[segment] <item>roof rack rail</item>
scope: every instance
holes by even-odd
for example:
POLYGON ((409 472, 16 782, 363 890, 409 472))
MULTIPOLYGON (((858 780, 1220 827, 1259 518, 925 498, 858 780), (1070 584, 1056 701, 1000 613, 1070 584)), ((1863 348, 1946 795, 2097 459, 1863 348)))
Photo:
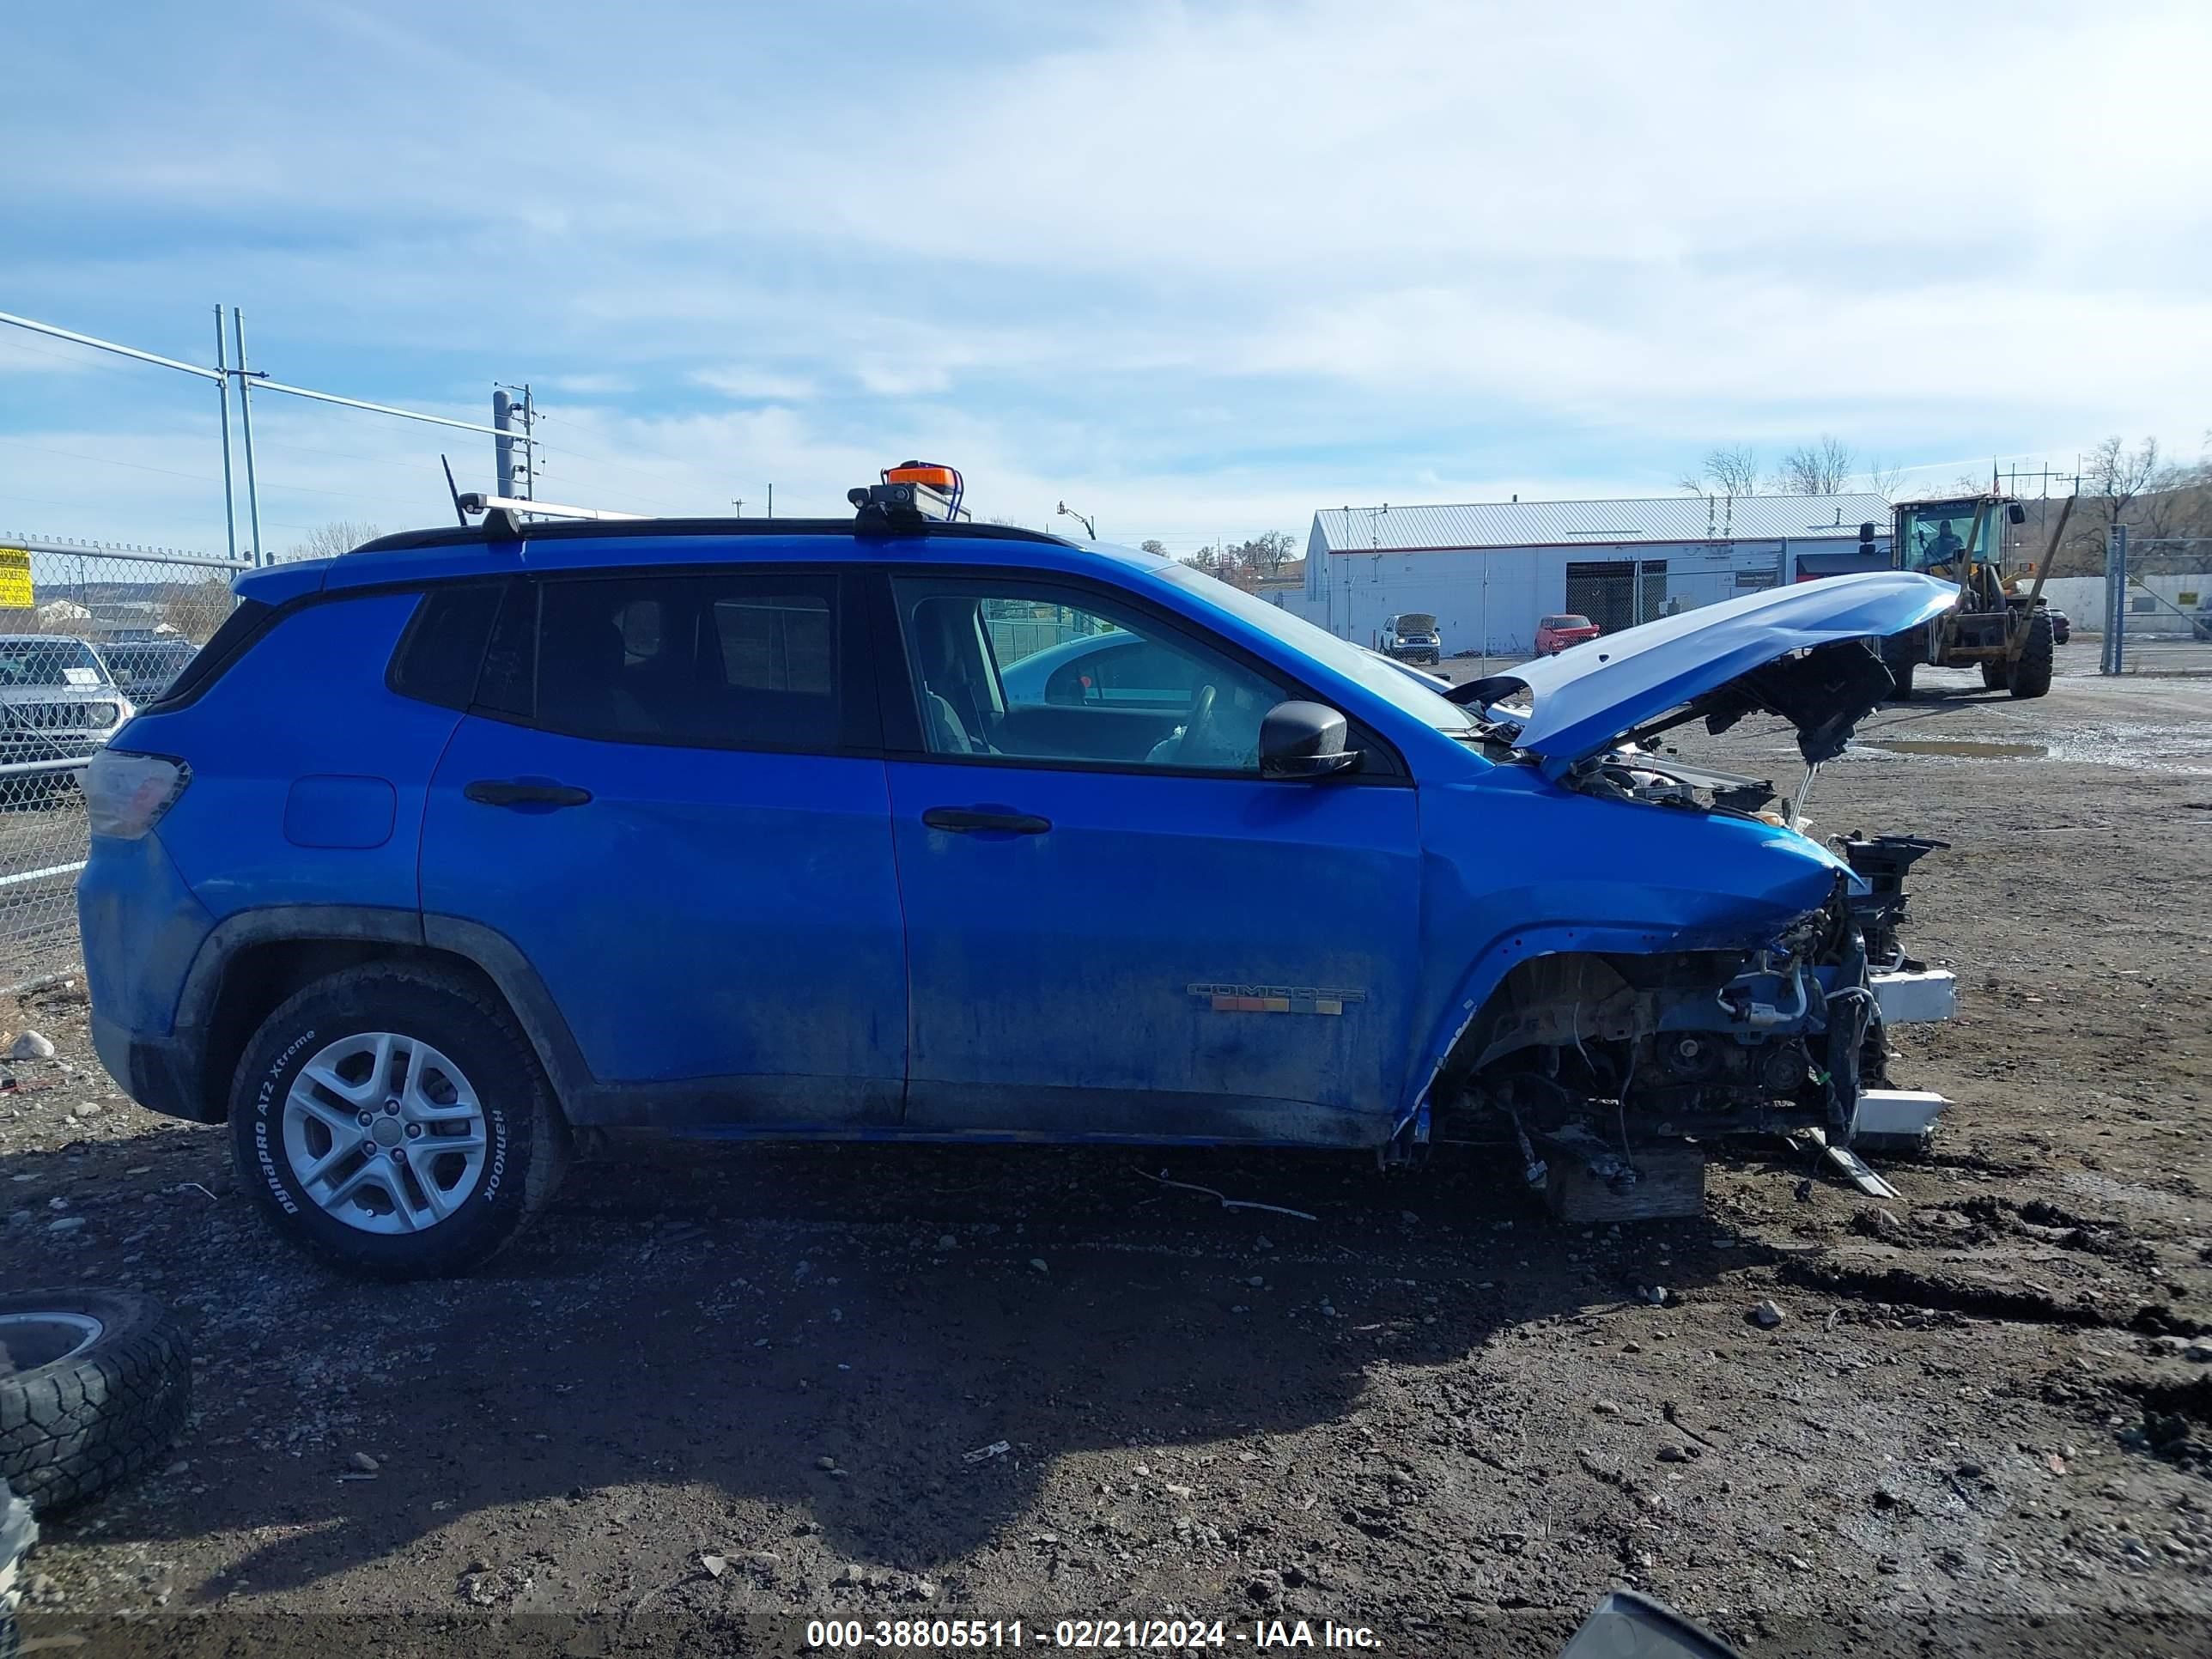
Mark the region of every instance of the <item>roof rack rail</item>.
POLYGON ((615 511, 542 502, 525 498, 512 498, 476 492, 458 495, 455 501, 464 514, 484 516, 486 532, 506 538, 520 535, 522 515, 528 514, 550 519, 598 521, 640 521, 650 516, 615 511))

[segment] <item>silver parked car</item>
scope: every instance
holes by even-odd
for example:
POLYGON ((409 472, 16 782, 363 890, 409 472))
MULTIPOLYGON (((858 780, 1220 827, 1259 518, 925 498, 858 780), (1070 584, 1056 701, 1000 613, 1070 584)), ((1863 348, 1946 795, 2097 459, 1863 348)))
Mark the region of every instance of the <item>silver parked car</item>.
POLYGON ((94 648, 82 640, 61 635, 0 635, 0 763, 86 759, 103 747, 135 711, 94 648))
POLYGON ((142 705, 158 698, 196 655, 196 647, 180 636, 102 643, 98 649, 116 685, 135 703, 142 705))

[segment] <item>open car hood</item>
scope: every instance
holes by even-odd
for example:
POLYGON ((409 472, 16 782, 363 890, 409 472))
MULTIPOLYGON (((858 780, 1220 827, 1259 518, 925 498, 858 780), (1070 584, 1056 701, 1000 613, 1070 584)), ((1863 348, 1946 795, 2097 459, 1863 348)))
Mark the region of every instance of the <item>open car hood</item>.
POLYGON ((1674 710, 1689 707, 1717 732, 1756 709, 1778 714, 1796 727, 1804 758, 1814 764, 1840 751, 1856 723, 1891 692, 1890 679, 1877 656, 1856 643, 1902 632, 1939 616, 1956 601, 1958 587, 1916 573, 1886 571, 1841 575, 1759 592, 1653 621, 1455 689, 1451 701, 1490 708, 1494 718, 1518 724, 1514 747, 1540 756, 1554 772, 1612 749, 1621 738, 1674 710))

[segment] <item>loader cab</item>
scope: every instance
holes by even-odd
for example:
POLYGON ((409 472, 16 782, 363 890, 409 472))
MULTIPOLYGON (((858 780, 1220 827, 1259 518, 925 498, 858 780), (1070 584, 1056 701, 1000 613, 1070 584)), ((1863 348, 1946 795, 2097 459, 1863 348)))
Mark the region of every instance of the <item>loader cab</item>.
POLYGON ((1893 543, 1893 561, 1896 568, 1959 581, 1966 581, 1970 567, 1996 567, 2001 564, 2005 526, 2024 523, 2026 511, 2021 503, 2001 495, 1989 495, 1898 504, 1893 543))

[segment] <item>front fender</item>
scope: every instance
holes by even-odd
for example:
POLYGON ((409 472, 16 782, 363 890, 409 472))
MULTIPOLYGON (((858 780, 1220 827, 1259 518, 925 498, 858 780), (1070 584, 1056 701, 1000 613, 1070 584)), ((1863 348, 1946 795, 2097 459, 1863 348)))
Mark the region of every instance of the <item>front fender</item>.
POLYGON ((1433 970, 1428 984, 1451 988, 1420 1012, 1398 1113, 1400 1127, 1418 1116, 1453 1045, 1512 969, 1530 958, 1565 952, 1626 955, 1711 950, 1755 950, 1826 902, 1850 869, 1826 848, 1791 831, 1741 817, 1594 798, 1552 784, 1530 767, 1500 767, 1478 783, 1424 791, 1424 952, 1433 970))

